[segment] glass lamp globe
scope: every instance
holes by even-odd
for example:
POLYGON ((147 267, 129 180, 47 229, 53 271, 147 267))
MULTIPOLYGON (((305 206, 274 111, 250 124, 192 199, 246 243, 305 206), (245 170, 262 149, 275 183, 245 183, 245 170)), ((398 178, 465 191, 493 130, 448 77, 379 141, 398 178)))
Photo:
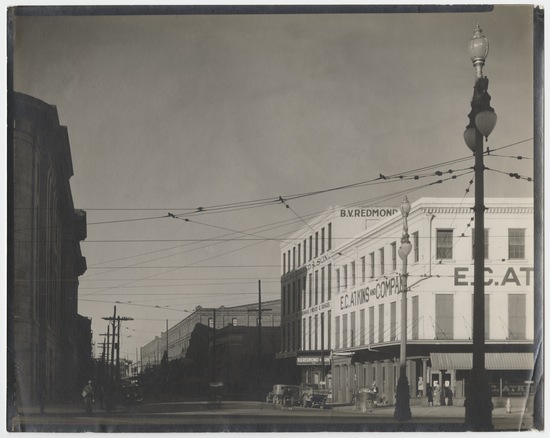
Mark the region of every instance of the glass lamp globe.
POLYGON ((487 111, 482 111, 477 114, 475 118, 476 127, 480 131, 483 136, 487 138, 491 133, 496 125, 497 117, 496 113, 494 111, 486 110, 487 111))
POLYGON ((401 204, 401 210, 402 214, 406 216, 407 215, 410 213, 411 209, 411 205, 409 201, 407 196, 405 196, 401 204))
POLYGON ((475 152, 476 137, 476 128, 472 126, 468 126, 464 132, 464 138, 466 145, 467 143, 468 148, 475 152))
POLYGON ((409 242, 403 242, 398 250, 398 254, 402 261, 403 261, 407 258, 410 253, 412 249, 412 244, 409 242))

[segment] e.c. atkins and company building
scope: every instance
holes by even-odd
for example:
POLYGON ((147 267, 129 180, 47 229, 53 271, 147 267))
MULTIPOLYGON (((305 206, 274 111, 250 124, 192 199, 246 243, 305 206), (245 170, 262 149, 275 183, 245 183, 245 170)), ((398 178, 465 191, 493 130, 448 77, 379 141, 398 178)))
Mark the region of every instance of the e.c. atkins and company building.
MULTIPOLYGON (((399 370, 402 262, 398 255, 403 224, 400 208, 333 209, 318 216, 281 246, 281 349, 276 358, 296 367, 299 382, 331 387, 334 402, 350 402, 360 389, 370 387, 374 381, 380 390, 380 402, 394 404, 399 370)), ((426 383, 437 388, 449 387, 456 404, 463 403, 465 386, 472 364, 473 277, 474 269, 473 245, 475 232, 471 207, 464 199, 422 198, 413 203, 407 222, 413 250, 408 257, 407 370, 411 396, 420 401, 426 392, 426 383)), ((493 397, 528 396, 533 366, 533 259, 533 199, 490 198, 485 200, 485 329, 486 361, 493 397)))

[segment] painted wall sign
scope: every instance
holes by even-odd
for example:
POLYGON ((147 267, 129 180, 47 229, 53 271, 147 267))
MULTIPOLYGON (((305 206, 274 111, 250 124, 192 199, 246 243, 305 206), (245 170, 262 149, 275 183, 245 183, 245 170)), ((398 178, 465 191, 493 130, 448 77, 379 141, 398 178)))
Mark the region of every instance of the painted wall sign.
POLYGON ((306 264, 306 268, 309 270, 314 268, 320 265, 325 262, 330 260, 329 254, 325 254, 321 256, 306 264))
MULTIPOLYGON (((534 271, 534 267, 523 267, 515 268, 509 266, 503 276, 490 275, 494 273, 492 268, 487 267, 484 269, 485 273, 485 285, 504 286, 514 285, 517 286, 531 286, 531 273, 534 271)), ((454 270, 454 286, 469 286, 474 285, 473 281, 467 282, 467 276, 473 276, 474 268, 472 267, 456 267, 454 270)))
POLYGON ((340 217, 354 217, 377 218, 388 217, 393 215, 399 211, 398 209, 394 208, 364 208, 360 209, 340 209, 340 217))
POLYGON ((311 314, 319 312, 320 310, 329 309, 331 308, 331 304, 330 302, 326 302, 324 303, 319 304, 321 305, 316 305, 302 311, 302 315, 306 315, 311 313, 311 314))
POLYGON ((379 299, 396 294, 400 293, 402 277, 393 277, 377 283, 372 287, 364 287, 357 290, 344 293, 340 296, 340 310, 344 310, 349 308, 369 302, 370 299, 379 299))

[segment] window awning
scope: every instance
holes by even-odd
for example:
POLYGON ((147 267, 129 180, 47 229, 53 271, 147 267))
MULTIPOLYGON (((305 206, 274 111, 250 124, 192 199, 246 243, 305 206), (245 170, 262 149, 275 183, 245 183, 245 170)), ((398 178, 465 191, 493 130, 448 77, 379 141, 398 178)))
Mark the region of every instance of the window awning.
MULTIPOLYGON (((485 353, 485 368, 488 370, 531 370, 534 366, 533 353, 485 353)), ((473 360, 472 353, 430 353, 432 369, 437 370, 467 370, 472 369, 473 360)))

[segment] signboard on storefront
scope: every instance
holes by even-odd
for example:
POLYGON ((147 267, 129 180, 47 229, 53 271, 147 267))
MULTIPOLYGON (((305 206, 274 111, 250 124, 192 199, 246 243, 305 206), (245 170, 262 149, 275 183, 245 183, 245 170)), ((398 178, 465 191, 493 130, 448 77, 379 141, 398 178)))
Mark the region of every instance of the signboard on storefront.
MULTIPOLYGON (((297 359, 297 365, 303 365, 301 366, 308 365, 321 365, 322 361, 320 356, 298 356, 297 359)), ((327 358, 325 358, 325 365, 327 362, 327 358)))

